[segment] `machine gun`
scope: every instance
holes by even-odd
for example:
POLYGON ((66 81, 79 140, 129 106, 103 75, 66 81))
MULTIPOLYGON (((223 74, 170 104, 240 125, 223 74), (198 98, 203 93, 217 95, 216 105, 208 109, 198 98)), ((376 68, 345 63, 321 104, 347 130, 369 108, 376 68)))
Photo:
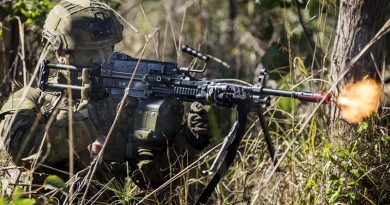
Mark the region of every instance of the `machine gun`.
MULTIPOLYGON (((331 95, 324 93, 316 93, 273 89, 265 87, 266 73, 264 69, 260 74, 257 84, 251 85, 237 81, 233 81, 198 79, 192 76, 191 73, 202 73, 206 69, 193 69, 185 67, 179 67, 174 63, 140 59, 136 59, 122 53, 115 52, 108 63, 102 65, 98 68, 87 68, 90 80, 89 97, 96 98, 104 97, 106 92, 116 95, 123 95, 125 90, 128 86, 129 80, 133 78, 132 83, 129 88, 128 97, 133 97, 141 100, 152 99, 163 99, 167 97, 172 97, 184 102, 192 102, 196 101, 207 104, 237 109, 237 119, 229 133, 225 138, 221 148, 217 156, 209 169, 203 172, 204 174, 213 175, 211 180, 199 198, 196 204, 202 204, 206 203, 209 197, 234 160, 237 151, 245 131, 248 112, 256 112, 263 130, 267 146, 274 164, 276 165, 275 151, 267 128, 266 120, 263 114, 263 107, 270 105, 270 96, 281 96, 295 98, 305 102, 322 102, 326 104, 330 103, 331 95), (104 90, 103 94, 99 91, 104 90)), ((65 89, 84 90, 87 88, 78 85, 56 84, 49 83, 48 80, 50 69, 54 69, 67 70, 79 73, 86 69, 75 66, 56 64, 52 64, 48 61, 42 61, 40 70, 39 84, 40 90, 54 90, 61 91, 65 89)), ((211 57, 202 53, 187 46, 183 46, 182 51, 187 53, 207 62, 211 57)))

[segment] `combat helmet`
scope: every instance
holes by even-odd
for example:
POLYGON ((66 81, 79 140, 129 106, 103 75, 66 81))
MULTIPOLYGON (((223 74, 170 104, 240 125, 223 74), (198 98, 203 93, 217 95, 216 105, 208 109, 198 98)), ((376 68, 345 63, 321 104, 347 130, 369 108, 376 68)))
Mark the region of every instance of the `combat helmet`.
POLYGON ((47 41, 51 46, 52 50, 64 50, 91 49, 112 46, 121 41, 123 28, 113 12, 108 6, 97 1, 91 0, 62 0, 50 11, 44 24, 42 36, 44 42, 47 41))

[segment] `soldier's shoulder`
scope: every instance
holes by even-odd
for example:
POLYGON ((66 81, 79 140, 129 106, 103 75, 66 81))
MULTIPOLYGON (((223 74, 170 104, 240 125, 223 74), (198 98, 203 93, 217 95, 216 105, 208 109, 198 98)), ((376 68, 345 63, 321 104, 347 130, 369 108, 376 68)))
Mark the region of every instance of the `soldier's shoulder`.
POLYGON ((11 95, 10 95, 9 99, 15 98, 19 98, 23 97, 24 94, 25 96, 25 98, 32 100, 38 100, 39 96, 43 93, 42 92, 41 90, 37 88, 28 87, 24 87, 19 90, 15 92, 11 95))
POLYGON ((0 114, 2 114, 19 109, 37 109, 38 107, 38 102, 43 93, 40 89, 24 87, 10 95, 8 99, 2 107, 0 111, 0 114))

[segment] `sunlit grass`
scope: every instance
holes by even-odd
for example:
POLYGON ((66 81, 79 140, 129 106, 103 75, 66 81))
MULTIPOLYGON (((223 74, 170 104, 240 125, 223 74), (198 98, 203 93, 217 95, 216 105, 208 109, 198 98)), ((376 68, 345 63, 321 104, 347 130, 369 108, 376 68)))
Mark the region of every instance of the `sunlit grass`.
MULTIPOLYGON (((380 116, 389 115, 387 111, 373 116, 355 127, 358 134, 349 140, 344 136, 330 136, 325 107, 320 107, 313 116, 309 117, 315 106, 301 103, 288 99, 274 98, 271 105, 265 111, 271 134, 283 172, 275 172, 265 143, 263 133, 255 116, 249 116, 247 131, 242 141, 234 163, 216 189, 210 200, 210 204, 372 204, 390 201, 390 163, 390 151, 389 122, 380 116)), ((229 24, 226 19, 227 3, 204 2, 188 1, 177 4, 173 1, 160 1, 162 2, 128 3, 130 12, 125 13, 124 18, 139 29, 139 34, 135 34, 132 28, 125 28, 125 42, 119 48, 136 56, 141 52, 145 35, 156 29, 151 44, 144 53, 147 58, 166 60, 177 60, 184 65, 192 60, 188 56, 178 56, 180 44, 188 42, 206 52, 228 61, 236 66, 229 70, 213 64, 208 65, 207 77, 225 77, 224 74, 237 76, 252 84, 253 74, 261 59, 260 53, 264 53, 273 41, 280 41, 279 33, 275 30, 274 38, 268 42, 261 41, 244 25, 245 17, 236 18, 233 28, 238 44, 225 45, 229 38, 229 24), (222 31, 217 31, 218 25, 222 31)), ((281 76, 275 81, 278 88, 311 91, 323 91, 327 86, 327 73, 336 18, 333 14, 326 12, 322 12, 304 19, 304 25, 312 29, 314 46, 323 50, 318 59, 308 59, 309 64, 305 63, 302 52, 306 47, 300 48, 296 36, 301 30, 301 26, 297 20, 289 17, 295 13, 283 7, 277 11, 282 13, 278 19, 280 29, 285 29, 288 40, 280 49, 286 49, 290 64, 286 67, 277 68, 270 72, 281 76)), ((108 178, 109 183, 93 182, 104 188, 85 199, 81 200, 87 204, 108 204, 100 195, 106 189, 114 193, 112 204, 129 204, 142 201, 148 204, 159 204, 155 194, 166 192, 169 197, 174 195, 179 204, 191 204, 191 197, 196 197, 211 178, 198 173, 210 166, 218 150, 216 149, 206 154, 195 163, 187 167, 183 165, 181 173, 172 174, 173 179, 157 190, 140 190, 128 177, 124 184, 108 178), (180 185, 174 187, 169 183, 178 181, 180 185)), ((220 143, 223 130, 227 129, 235 115, 231 114, 227 120, 220 122, 223 110, 217 109, 210 113, 213 135, 219 135, 205 151, 205 153, 220 143)), ((333 13, 337 9, 322 1, 318 6, 333 13)), ((74 179, 69 188, 85 179, 74 179)), ((254 4, 244 9, 253 14, 254 4)), ((36 195, 38 199, 57 195, 36 195)), ((80 195, 85 190, 74 190, 80 195)))

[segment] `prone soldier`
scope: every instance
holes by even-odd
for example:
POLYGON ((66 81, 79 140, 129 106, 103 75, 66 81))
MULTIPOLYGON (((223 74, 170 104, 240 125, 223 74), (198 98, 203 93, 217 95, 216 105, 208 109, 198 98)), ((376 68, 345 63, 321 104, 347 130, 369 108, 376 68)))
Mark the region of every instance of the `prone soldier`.
MULTIPOLYGON (((100 93, 80 94, 73 92, 73 97, 66 92, 45 91, 35 88, 24 88, 11 95, 0 111, 0 129, 1 139, 4 144, 1 151, 7 153, 15 164, 37 172, 42 170, 46 174, 53 173, 60 174, 50 170, 58 170, 67 171, 69 158, 69 126, 73 128, 73 139, 75 158, 76 171, 84 168, 89 165, 94 155, 98 153, 116 115, 118 104, 123 97, 99 91, 100 93), (34 166, 33 160, 42 161, 37 171, 34 166)), ((185 158, 186 164, 190 161, 203 149, 208 145, 210 138, 205 108, 200 103, 194 102, 184 120, 184 108, 182 103, 174 99, 140 101, 128 98, 124 110, 104 152, 101 165, 102 169, 108 168, 109 172, 123 180, 127 172, 125 163, 130 163, 130 176, 137 185, 144 189, 158 187, 167 180, 183 163, 176 160, 185 158)), ((108 61, 115 45, 122 40, 122 26, 112 11, 103 4, 94 0, 62 0, 51 10, 46 19, 43 31, 43 39, 55 54, 58 63, 68 65, 76 65, 87 68, 95 67, 108 61)), ((49 80, 54 83, 87 84, 86 80, 67 71, 58 71, 49 80)), ((43 178, 33 173, 32 177, 35 182, 41 183, 43 178)), ((12 179, 15 184, 21 183, 24 178, 19 177, 12 179)))

